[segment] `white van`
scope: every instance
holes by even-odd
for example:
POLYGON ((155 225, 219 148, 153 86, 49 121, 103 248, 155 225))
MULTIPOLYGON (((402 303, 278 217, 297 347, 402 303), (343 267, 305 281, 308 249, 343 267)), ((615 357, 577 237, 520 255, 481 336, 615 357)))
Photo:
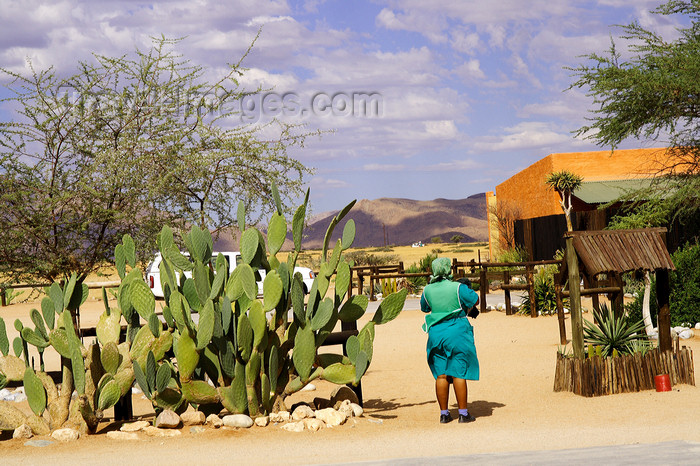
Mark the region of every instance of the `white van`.
MULTIPOLYGON (((161 284, 159 266, 163 257, 158 253, 146 268, 145 280, 156 297, 160 298, 164 297, 163 289, 161 284)), ((229 265, 229 275, 233 270, 242 260, 239 252, 235 251, 225 251, 223 252, 214 252, 212 261, 216 261, 217 254, 223 254, 229 265)), ((306 267, 295 267, 295 272, 301 273, 304 287, 304 294, 307 294, 313 284, 314 274, 312 270, 306 267)), ((266 273, 264 269, 259 269, 260 281, 257 282, 259 295, 262 295, 263 289, 263 283, 266 273)), ((192 272, 190 271, 185 271, 185 277, 192 278, 192 272)), ((187 252, 182 255, 189 256, 187 252)))

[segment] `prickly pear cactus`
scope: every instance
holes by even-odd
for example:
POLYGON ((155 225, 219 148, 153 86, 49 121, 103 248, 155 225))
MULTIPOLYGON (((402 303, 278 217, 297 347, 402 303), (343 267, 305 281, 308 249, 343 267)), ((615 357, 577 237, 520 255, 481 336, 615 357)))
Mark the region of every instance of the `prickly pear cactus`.
MULTIPOLYGON (((402 291, 386 297, 374 317, 349 343, 351 356, 318 354, 318 349, 340 321, 352 323, 364 315, 369 301, 364 295, 345 299, 350 279, 350 267, 341 255, 354 241, 355 227, 353 220, 346 222, 342 236, 330 250, 329 245, 334 229, 353 206, 354 202, 345 207, 331 222, 325 237, 321 268, 306 299, 301 276, 293 272, 300 252, 308 195, 293 217, 290 226, 285 218, 274 187, 273 196, 277 208, 268 225, 267 239, 254 227, 245 227, 245 209, 239 205, 240 250, 242 262, 230 273, 223 256, 214 256, 211 235, 195 226, 183 239, 189 255, 182 254, 174 245, 172 231, 165 227, 157 240, 162 253, 161 278, 166 295, 163 314, 174 339, 173 348, 176 359, 168 386, 182 395, 185 400, 205 410, 223 406, 231 412, 256 415, 284 407, 284 399, 319 377, 339 384, 358 383, 371 362, 375 326, 386 323, 396 317, 403 307, 406 293, 402 291), (276 257, 291 226, 295 247, 284 262, 276 257), (257 270, 265 270, 261 297, 256 284, 257 270), (190 270, 191 278, 176 280, 190 270), (336 291, 328 293, 334 279, 336 291)), ((157 408, 153 386, 155 373, 134 365, 137 381, 157 408)))

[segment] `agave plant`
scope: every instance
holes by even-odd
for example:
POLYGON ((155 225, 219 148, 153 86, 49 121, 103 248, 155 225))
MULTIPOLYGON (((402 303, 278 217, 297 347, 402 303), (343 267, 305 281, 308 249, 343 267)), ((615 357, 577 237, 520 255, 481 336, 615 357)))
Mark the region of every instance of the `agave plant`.
POLYGON ((600 312, 594 310, 595 321, 599 323, 597 324, 584 320, 584 342, 589 345, 594 345, 601 348, 601 355, 604 357, 612 357, 614 352, 618 354, 630 354, 634 352, 638 341, 647 339, 640 333, 644 328, 643 321, 635 321, 624 315, 616 317, 614 311, 604 303, 600 305, 600 312))

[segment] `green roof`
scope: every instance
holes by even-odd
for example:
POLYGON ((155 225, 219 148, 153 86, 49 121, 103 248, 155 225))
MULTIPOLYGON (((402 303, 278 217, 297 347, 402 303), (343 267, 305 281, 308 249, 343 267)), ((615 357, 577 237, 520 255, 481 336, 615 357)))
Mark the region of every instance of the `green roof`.
POLYGON ((581 186, 573 192, 573 196, 588 204, 600 204, 609 202, 619 198, 633 191, 650 187, 652 182, 649 177, 644 179, 634 179, 618 180, 598 181, 582 182, 581 186))

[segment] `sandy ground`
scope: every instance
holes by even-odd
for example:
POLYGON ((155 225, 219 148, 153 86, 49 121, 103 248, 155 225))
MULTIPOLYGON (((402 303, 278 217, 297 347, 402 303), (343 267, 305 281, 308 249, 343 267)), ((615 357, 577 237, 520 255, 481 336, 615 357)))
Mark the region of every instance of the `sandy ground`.
MULTIPOLYGON (((511 316, 495 311, 480 315, 474 322, 477 347, 481 368, 481 380, 469 383, 469 410, 478 420, 470 424, 439 424, 437 403, 434 397, 434 382, 425 361, 425 335, 420 328, 423 316, 415 299, 409 299, 403 313, 394 322, 377 328, 373 361, 363 381, 365 415, 336 428, 315 432, 289 433, 275 426, 242 430, 224 429, 195 434, 185 427, 179 439, 145 438, 133 442, 111 440, 100 434, 119 427, 118 423, 104 423, 98 434, 67 444, 54 443, 42 448, 24 446, 24 440, 0 439, 0 464, 88 463, 115 464, 145 463, 202 464, 244 462, 248 464, 307 464, 353 462, 382 459, 461 455, 495 452, 566 449, 593 446, 619 445, 686 440, 700 443, 700 392, 696 386, 676 385, 672 391, 659 393, 654 391, 589 398, 552 391, 555 359, 559 338, 556 318, 511 316)), ((293 400, 309 400, 316 396, 327 397, 334 386, 320 381, 315 392, 302 392, 293 400)), ((152 419, 151 404, 134 394, 136 416, 152 419)), ((22 305, 0 308, 10 331, 15 315, 27 314, 22 305)), ((682 342, 694 350, 696 374, 700 352, 700 337, 682 342)), ((83 308, 84 322, 91 320, 89 308, 100 311, 103 304, 96 302, 83 308)), ((452 396, 451 406, 454 416, 457 410, 452 396)))

